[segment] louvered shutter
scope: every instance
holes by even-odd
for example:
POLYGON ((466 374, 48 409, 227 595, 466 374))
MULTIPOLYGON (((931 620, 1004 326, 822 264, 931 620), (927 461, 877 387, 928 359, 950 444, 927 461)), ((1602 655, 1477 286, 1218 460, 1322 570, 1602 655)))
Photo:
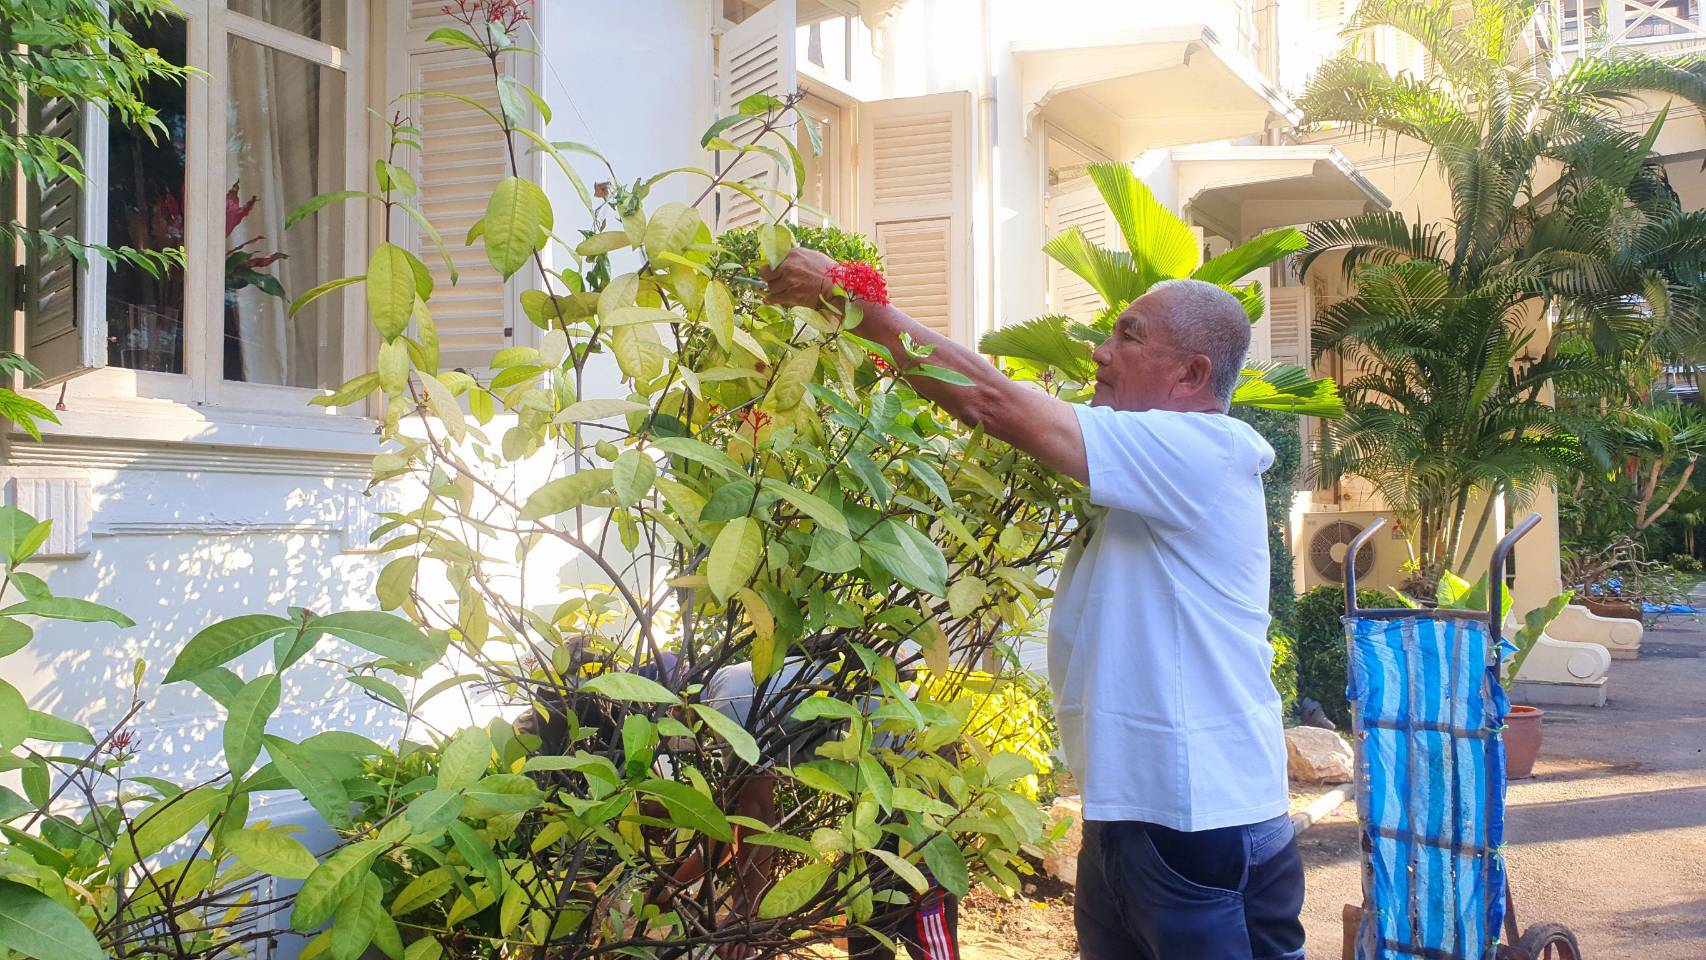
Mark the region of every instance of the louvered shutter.
MULTIPOLYGON (((719 40, 719 117, 737 113, 741 102, 751 95, 763 93, 781 98, 794 94, 797 88, 795 65, 796 0, 774 0, 769 5, 726 31, 719 40)), ((775 214, 788 204, 776 192, 793 193, 793 180, 774 159, 761 153, 737 154, 725 151, 717 157, 728 179, 746 184, 775 214)), ((718 190, 716 220, 718 232, 773 220, 758 203, 738 190, 718 190)), ((748 145, 763 124, 757 117, 732 126, 721 135, 733 144, 748 145)), ((775 135, 767 135, 761 144, 786 151, 775 135)))
MULTIPOLYGON (((1103 198, 1092 182, 1085 176, 1049 197, 1048 236, 1052 238, 1075 228, 1079 228, 1091 243, 1101 247, 1118 248, 1122 246, 1121 235, 1103 198)), ((1051 259, 1049 263, 1049 309, 1051 313, 1062 314, 1087 323, 1107 306, 1088 282, 1051 259)))
POLYGON ((970 171, 968 139, 971 102, 969 93, 960 92, 866 103, 860 107, 859 161, 861 225, 882 252, 892 302, 927 327, 967 345, 972 344, 970 245, 970 171))
MULTIPOLYGON (((412 246, 435 278, 430 312, 441 344, 441 369, 485 369, 494 353, 514 344, 518 315, 516 283, 507 284, 487 260, 482 243, 464 244, 469 229, 483 216, 492 190, 511 171, 503 135, 491 118, 469 104, 441 97, 417 97, 403 101, 420 133, 421 150, 412 158, 412 170, 418 182, 420 210, 440 233, 456 266, 459 281, 453 286, 442 258, 420 235, 412 220, 401 219, 392 226, 405 231, 412 246)), ((431 30, 458 25, 442 12, 443 2, 411 0, 403 50, 405 91, 440 91, 468 97, 496 113, 501 108, 489 61, 478 52, 425 41, 431 30)), ((529 277, 532 270, 523 270, 514 281, 529 277)))
POLYGON ((40 234, 100 244, 106 240, 104 195, 106 146, 105 117, 97 110, 80 110, 74 102, 62 98, 34 97, 27 104, 27 122, 32 135, 63 138, 77 147, 89 189, 83 190, 65 176, 45 184, 26 178, 22 222, 36 239, 26 245, 22 289, 16 293, 25 317, 25 355, 43 371, 45 384, 106 364, 105 300, 105 264, 97 255, 84 266, 63 249, 47 250, 39 240, 40 234))
POLYGON ((1267 292, 1267 317, 1271 360, 1275 362, 1301 365, 1308 369, 1312 366, 1310 356, 1310 292, 1308 286, 1271 287, 1267 292))

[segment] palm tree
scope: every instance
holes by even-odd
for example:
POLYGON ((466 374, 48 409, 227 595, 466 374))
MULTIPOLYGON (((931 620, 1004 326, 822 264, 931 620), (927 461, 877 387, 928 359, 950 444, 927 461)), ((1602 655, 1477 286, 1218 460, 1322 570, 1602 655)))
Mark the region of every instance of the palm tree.
MULTIPOLYGON (((1152 286, 1164 280, 1191 278, 1216 283, 1237 296, 1254 324, 1263 314, 1264 298, 1259 284, 1236 285, 1244 275, 1307 247, 1305 235, 1291 228, 1267 232, 1204 262, 1199 242, 1187 224, 1158 201, 1127 165, 1093 163, 1087 170, 1120 229, 1127 249, 1113 250, 1093 244, 1077 226, 1051 239, 1043 248, 1047 255, 1085 280, 1103 300, 1103 307, 1088 325, 1057 314, 990 332, 979 342, 983 353, 1006 358, 1017 373, 1034 377, 1058 388, 1069 399, 1084 399, 1096 373, 1091 351, 1108 336, 1118 315, 1152 286)), ((1331 380, 1312 378, 1302 366, 1265 363, 1248 366, 1234 392, 1232 404, 1320 417, 1337 416, 1343 408, 1331 380)))
POLYGON ((1363 267, 1357 273, 1358 295, 1328 307, 1317 321, 1314 345, 1317 352, 1340 351, 1362 372, 1341 385, 1347 411, 1340 420, 1324 423, 1318 435, 1315 474, 1318 482, 1333 483, 1351 474, 1369 480, 1391 508, 1408 520, 1417 567, 1414 586, 1424 588, 1474 554, 1486 534, 1495 501, 1505 493, 1521 497, 1581 464, 1581 452, 1566 415, 1544 401, 1543 387, 1588 391, 1604 390, 1613 374, 1598 357, 1576 353, 1526 359, 1534 335, 1512 320, 1531 297, 1517 282, 1488 282, 1470 289, 1452 285, 1447 261, 1420 258, 1397 264, 1363 267), (1469 516, 1476 490, 1486 494, 1476 517, 1469 516))
POLYGON ((1328 310, 1317 328, 1314 352, 1339 351, 1368 371, 1345 384, 1347 416, 1322 431, 1315 475, 1323 483, 1354 473, 1372 482, 1395 510, 1414 518, 1419 584, 1475 552, 1495 500, 1553 482, 1583 462, 1571 425, 1548 405, 1548 388, 1621 391, 1621 367, 1638 351, 1698 352, 1702 256, 1706 254, 1706 220, 1681 211, 1650 151, 1665 115, 1639 134, 1621 129, 1612 110, 1645 90, 1706 103, 1706 79, 1681 65, 1643 56, 1582 60, 1556 73, 1546 47, 1527 42, 1536 6, 1529 0, 1480 0, 1466 20, 1456 19, 1451 0, 1364 0, 1347 32, 1387 26, 1418 40, 1433 66, 1428 77, 1391 73, 1349 51, 1320 68, 1301 99, 1306 122, 1416 140, 1428 148, 1449 189, 1453 212, 1443 223, 1413 224, 1400 212, 1380 213, 1314 224, 1301 263, 1306 272, 1328 253, 1338 254, 1356 293, 1328 310), (1535 318, 1556 309, 1562 320, 1544 343, 1525 332, 1535 318), (1485 494, 1485 506, 1465 537, 1475 492, 1485 494))

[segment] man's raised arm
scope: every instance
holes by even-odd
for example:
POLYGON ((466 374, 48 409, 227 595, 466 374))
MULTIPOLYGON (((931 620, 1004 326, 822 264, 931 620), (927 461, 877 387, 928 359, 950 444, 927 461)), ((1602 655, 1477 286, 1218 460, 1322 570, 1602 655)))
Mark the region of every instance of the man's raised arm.
MULTIPOLYGON (((989 434, 1032 455, 1052 469, 1086 483, 1088 470, 1084 443, 1075 413, 1068 403, 1010 380, 976 352, 936 333, 891 305, 856 301, 864 316, 855 333, 888 349, 904 376, 908 369, 926 363, 953 371, 971 380, 970 386, 952 384, 926 376, 906 377, 915 390, 970 426, 980 426, 989 434), (903 333, 915 344, 935 348, 924 361, 911 357, 900 341, 903 333)), ((835 262, 817 251, 795 247, 777 268, 764 272, 770 302, 783 306, 819 307, 827 298, 833 301, 833 284, 828 275, 835 262)))

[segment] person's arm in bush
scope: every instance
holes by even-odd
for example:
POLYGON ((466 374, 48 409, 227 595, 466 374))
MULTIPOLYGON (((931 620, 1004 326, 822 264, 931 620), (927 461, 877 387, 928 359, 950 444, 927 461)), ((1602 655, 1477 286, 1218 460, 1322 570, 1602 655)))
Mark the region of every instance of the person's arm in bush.
MULTIPOLYGON (((904 373, 926 364, 952 371, 972 381, 969 386, 953 384, 927 376, 913 374, 906 379, 917 392, 941 406, 954 417, 1032 455, 1051 468, 1084 483, 1088 480, 1087 454, 1078 421, 1070 404, 1007 378, 978 353, 928 329, 894 306, 857 300, 864 317, 854 333, 886 348, 904 373), (903 334, 917 346, 933 348, 927 358, 913 358, 902 344, 903 334)), ((769 288, 767 298, 777 305, 819 307, 835 291, 827 273, 836 263, 820 252, 796 247, 776 269, 762 272, 769 288)))

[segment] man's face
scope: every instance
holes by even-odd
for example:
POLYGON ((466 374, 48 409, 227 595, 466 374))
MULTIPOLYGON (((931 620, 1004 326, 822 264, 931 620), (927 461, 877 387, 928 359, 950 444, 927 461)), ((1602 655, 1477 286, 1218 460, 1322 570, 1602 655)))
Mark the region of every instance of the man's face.
POLYGON ((1137 411, 1168 409, 1177 392, 1191 356, 1174 345, 1166 327, 1166 322, 1156 297, 1145 297, 1136 301, 1121 314, 1108 338, 1093 352, 1097 373, 1092 404, 1122 410, 1137 411))

